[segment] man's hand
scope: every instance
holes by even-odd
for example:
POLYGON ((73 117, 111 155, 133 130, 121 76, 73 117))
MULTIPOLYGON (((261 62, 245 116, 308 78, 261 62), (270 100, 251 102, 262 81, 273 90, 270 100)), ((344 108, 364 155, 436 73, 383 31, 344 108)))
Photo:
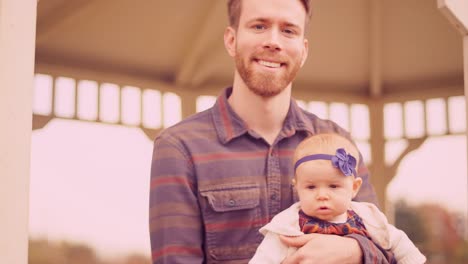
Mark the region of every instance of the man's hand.
POLYGON ((320 264, 324 263, 337 264, 349 263, 355 264, 362 262, 362 253, 358 243, 355 239, 333 235, 315 234, 308 234, 297 237, 280 236, 280 240, 289 246, 300 248, 292 255, 287 257, 281 264, 320 264))

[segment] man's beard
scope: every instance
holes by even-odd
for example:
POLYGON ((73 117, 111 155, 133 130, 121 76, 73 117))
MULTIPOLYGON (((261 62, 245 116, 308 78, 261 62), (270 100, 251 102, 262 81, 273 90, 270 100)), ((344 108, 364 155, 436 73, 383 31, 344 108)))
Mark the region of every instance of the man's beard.
POLYGON ((250 56, 247 61, 243 60, 242 54, 238 51, 235 57, 236 68, 247 87, 256 95, 266 98, 275 96, 282 92, 295 78, 301 64, 300 59, 289 61, 286 68, 281 73, 255 72, 252 64, 255 63, 250 56))

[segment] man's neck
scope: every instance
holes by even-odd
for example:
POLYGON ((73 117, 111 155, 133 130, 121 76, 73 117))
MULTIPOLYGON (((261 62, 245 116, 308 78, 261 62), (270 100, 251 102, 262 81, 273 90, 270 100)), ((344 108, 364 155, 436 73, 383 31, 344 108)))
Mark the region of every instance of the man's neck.
POLYGON ((276 138, 281 130, 290 106, 291 89, 291 85, 284 90, 279 94, 275 96, 267 98, 262 97, 253 93, 242 81, 237 82, 235 80, 232 93, 228 100, 229 104, 247 125, 251 129, 264 138, 269 144, 273 144, 276 138))

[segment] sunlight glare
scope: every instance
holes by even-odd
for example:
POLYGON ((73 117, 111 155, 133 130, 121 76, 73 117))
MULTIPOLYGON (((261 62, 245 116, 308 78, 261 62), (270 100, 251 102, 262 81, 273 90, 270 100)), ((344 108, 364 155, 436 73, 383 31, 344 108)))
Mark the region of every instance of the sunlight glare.
POLYGON ((449 103, 449 117, 450 131, 453 133, 463 133, 466 129, 466 105, 465 101, 466 101, 464 96, 457 96, 455 97, 450 97, 448 101, 449 103))
POLYGON ((351 115, 352 119, 350 133, 352 134, 353 138, 355 138, 359 140, 369 140, 370 138, 370 125, 369 110, 367 106, 363 104, 352 104, 350 109, 351 111, 351 115))
POLYGON ((119 122, 120 116, 119 101, 120 99, 119 88, 116 84, 106 83, 102 83, 100 89, 100 120, 110 123, 115 123, 119 122))
POLYGON ((328 111, 328 107, 327 103, 319 101, 310 101, 309 104, 308 110, 316 115, 320 118, 324 119, 328 119, 329 118, 328 111))
POLYGON ((36 74, 34 79, 33 102, 33 113, 43 115, 47 115, 51 114, 52 110, 52 86, 53 80, 51 76, 43 74, 36 74))
POLYGON ((428 118, 427 119, 427 123, 428 133, 431 135, 441 135, 447 133, 446 118, 446 107, 444 99, 431 99, 426 102, 426 109, 428 118))
POLYGON ((161 104, 161 94, 158 90, 145 89, 143 92, 143 126, 149 128, 157 128, 161 127, 161 113, 162 109, 161 104))
POLYGON ((349 131, 350 126, 349 125, 349 109, 347 104, 341 103, 331 103, 330 106, 330 119, 337 123, 339 125, 344 129, 349 131))
POLYGON ((416 100, 418 101, 409 101, 404 104, 405 121, 405 135, 409 138, 417 138, 421 137, 425 135, 425 123, 424 110, 424 106, 422 101, 416 100))
POLYGON ((139 88, 130 86, 124 86, 121 91, 122 100, 121 119, 122 123, 127 125, 138 126, 141 122, 141 93, 139 88))
POLYGON ((54 81, 56 82, 55 89, 55 100, 54 104, 55 108, 55 115, 66 118, 70 118, 74 117, 75 113, 75 80, 70 78, 63 77, 59 77, 54 81))
POLYGON ((181 108, 182 107, 180 97, 177 95, 173 93, 164 93, 163 98, 163 123, 164 127, 169 127, 175 124, 180 121, 182 117, 181 108))
POLYGON ((402 112, 402 108, 400 103, 389 103, 384 105, 384 130, 385 138, 390 139, 397 139, 402 137, 403 135, 402 112))
POLYGON ((201 112, 209 108, 215 104, 217 98, 215 96, 211 96, 201 95, 203 96, 198 96, 196 100, 196 110, 197 112, 201 112))
POLYGON ((86 120, 97 120, 98 112, 98 104, 97 100, 98 90, 98 85, 95 81, 83 80, 78 82, 78 114, 77 112, 78 118, 86 120))

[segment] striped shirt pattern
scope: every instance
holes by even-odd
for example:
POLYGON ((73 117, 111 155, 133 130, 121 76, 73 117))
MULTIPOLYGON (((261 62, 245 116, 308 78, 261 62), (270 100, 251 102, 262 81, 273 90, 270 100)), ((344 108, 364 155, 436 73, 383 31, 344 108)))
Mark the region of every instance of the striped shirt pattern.
MULTIPOLYGON (((165 130, 155 139, 154 143, 151 173, 149 213, 150 237, 153 263, 182 263, 186 264, 199 263, 247 263, 264 237, 258 231, 260 227, 268 223, 274 215, 285 209, 298 200, 290 181, 293 177, 292 158, 295 147, 306 137, 317 133, 336 132, 349 138, 349 134, 333 122, 321 119, 314 115, 303 110, 292 100, 282 129, 274 143, 270 145, 260 135, 248 128, 239 116, 232 109, 226 101, 233 88, 228 88, 222 94, 212 108, 196 114, 165 130)), ((376 195, 369 181, 368 169, 361 163, 357 172, 364 181, 356 200, 376 203, 376 195)), ((372 253, 371 249, 364 253, 372 253)))

